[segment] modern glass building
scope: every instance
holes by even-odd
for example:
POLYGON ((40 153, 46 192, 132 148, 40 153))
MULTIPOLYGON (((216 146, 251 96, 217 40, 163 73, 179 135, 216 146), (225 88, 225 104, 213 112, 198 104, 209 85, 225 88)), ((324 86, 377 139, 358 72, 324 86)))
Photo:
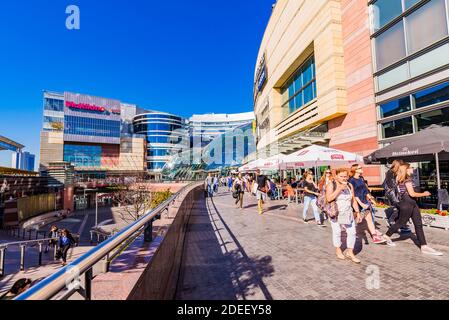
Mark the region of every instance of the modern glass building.
POLYGON ((189 130, 187 122, 184 118, 171 114, 154 111, 145 111, 147 112, 136 115, 133 120, 134 133, 145 135, 147 144, 147 168, 150 173, 156 175, 160 174, 163 168, 173 155, 180 153, 190 148, 190 139, 189 130))
POLYGON ((123 114, 122 111, 122 103, 117 100, 67 92, 59 93, 44 91, 44 107, 43 128, 41 134, 41 146, 40 171, 47 171, 51 163, 64 162, 72 164, 75 169, 77 180, 104 179, 113 175, 142 175, 145 171, 145 137, 134 134, 125 123, 129 123, 130 114, 135 115, 137 107, 123 103, 123 114))
POLYGON ((209 144, 214 139, 219 136, 240 126, 251 123, 255 120, 254 112, 244 112, 246 113, 230 114, 214 114, 192 115, 189 120, 192 139, 195 146, 203 148, 209 144))
MULTIPOLYGON (((384 146, 401 137, 412 134, 424 129, 433 124, 449 126, 449 0, 378 0, 369 2, 371 21, 371 39, 374 58, 373 62, 379 145, 384 146)), ((433 162, 419 164, 421 186, 427 189, 435 187, 435 182, 431 175, 437 165, 433 162)), ((443 173, 443 186, 449 186, 449 161, 441 161, 441 169, 443 173)))

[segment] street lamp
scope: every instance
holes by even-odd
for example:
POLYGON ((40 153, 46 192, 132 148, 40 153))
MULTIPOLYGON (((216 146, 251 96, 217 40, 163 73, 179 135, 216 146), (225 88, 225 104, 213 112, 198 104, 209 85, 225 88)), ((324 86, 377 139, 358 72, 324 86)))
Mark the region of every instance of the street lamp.
POLYGON ((98 193, 98 189, 84 189, 84 199, 86 199, 86 191, 95 191, 95 227, 99 226, 98 225, 98 196, 97 198, 98 193))

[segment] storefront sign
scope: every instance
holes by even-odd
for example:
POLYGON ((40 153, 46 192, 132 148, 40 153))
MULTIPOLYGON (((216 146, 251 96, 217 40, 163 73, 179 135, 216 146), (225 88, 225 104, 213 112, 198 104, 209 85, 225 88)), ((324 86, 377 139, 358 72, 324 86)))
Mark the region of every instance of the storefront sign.
POLYGON ((256 96, 258 92, 262 91, 263 87, 266 82, 267 78, 266 56, 265 54, 264 54, 259 64, 258 68, 256 72, 256 79, 255 84, 257 88, 256 93, 255 91, 256 96))
POLYGON ((103 107, 82 103, 77 103, 69 101, 66 101, 66 105, 68 108, 84 110, 101 112, 105 112, 107 110, 103 107))

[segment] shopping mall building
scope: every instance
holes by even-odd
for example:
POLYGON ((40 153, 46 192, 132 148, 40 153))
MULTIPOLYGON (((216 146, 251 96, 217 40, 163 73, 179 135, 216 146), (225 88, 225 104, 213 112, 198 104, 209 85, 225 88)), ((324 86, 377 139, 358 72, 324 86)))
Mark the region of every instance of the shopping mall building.
MULTIPOLYGON (((163 179, 162 170, 175 156, 186 152, 192 154, 197 145, 200 161, 202 152, 214 139, 243 126, 253 128, 254 112, 238 114, 219 114, 195 115, 191 117, 190 121, 179 116, 159 111, 143 109, 136 105, 124 103, 116 100, 68 92, 60 93, 45 91, 44 96, 44 118, 41 139, 40 172, 57 172, 59 176, 62 168, 70 164, 74 167, 76 181, 98 180, 119 177, 148 177, 154 179, 163 179)), ((252 151, 253 141, 246 141, 246 150, 252 151)), ((242 162, 241 157, 234 157, 233 162, 237 159, 242 162)), ((57 178, 62 182, 66 178, 57 178)))
MULTIPOLYGON (((422 130, 432 124, 449 125, 449 59, 448 0, 313 0, 278 0, 275 5, 261 44, 256 64, 254 87, 254 99, 257 122, 257 149, 259 154, 288 153, 311 144, 319 144, 357 153, 364 156, 400 137, 422 130)), ((379 184, 384 168, 373 166, 365 168, 365 175, 371 184, 379 184)), ((420 164, 423 173, 433 169, 431 164, 420 164)))

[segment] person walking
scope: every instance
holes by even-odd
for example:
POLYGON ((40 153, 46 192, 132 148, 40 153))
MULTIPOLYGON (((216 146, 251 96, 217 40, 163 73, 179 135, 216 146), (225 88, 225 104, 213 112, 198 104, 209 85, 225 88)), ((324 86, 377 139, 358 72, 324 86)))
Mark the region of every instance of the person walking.
POLYGON ((69 249, 75 244, 75 240, 68 230, 67 229, 63 229, 60 236, 59 241, 59 250, 56 257, 58 259, 62 259, 62 266, 65 266, 67 261, 67 254, 69 249))
POLYGON ((427 245, 422 222, 422 216, 419 208, 416 202, 415 198, 432 196, 429 191, 422 192, 424 193, 415 192, 415 185, 412 178, 413 173, 413 169, 407 162, 399 166, 396 179, 399 189, 401 198, 398 205, 399 209, 399 218, 397 222, 388 229, 385 236, 390 245, 394 245, 390 237, 396 232, 411 218, 415 227, 415 231, 420 247, 422 253, 432 255, 439 256, 444 255, 440 252, 439 252, 427 245))
POLYGON ((307 224, 307 212, 311 204, 313 211, 315 219, 317 226, 324 227, 324 224, 322 223, 319 210, 317 206, 317 198, 320 194, 317 186, 314 181, 314 177, 312 173, 307 173, 305 178, 304 189, 304 195, 303 218, 303 222, 307 224))
POLYGON ((260 169, 257 169, 257 176, 256 180, 257 186, 256 195, 258 202, 258 208, 259 214, 263 215, 263 206, 267 199, 267 194, 270 187, 268 183, 268 179, 265 175, 261 174, 261 173, 260 169))
POLYGON ((361 221, 361 218, 359 206, 354 196, 352 185, 348 183, 349 174, 347 169, 342 168, 336 170, 336 175, 334 180, 326 186, 326 199, 329 204, 335 201, 338 211, 338 215, 330 219, 332 228, 333 242, 336 252, 337 258, 343 260, 348 259, 355 263, 360 264, 361 262, 354 254, 354 249, 356 241, 356 222, 361 221), (346 244, 347 248, 345 252, 342 251, 342 232, 343 228, 346 232, 346 244))
POLYGON ((243 199, 245 191, 245 183, 242 177, 242 174, 240 173, 235 180, 233 184, 233 191, 237 197, 235 203, 236 204, 238 208, 243 209, 243 199))
POLYGON ((233 184, 234 181, 233 180, 232 176, 228 176, 227 181, 228 191, 231 192, 232 192, 233 184))
POLYGON ((213 181, 213 191, 214 193, 218 193, 219 183, 218 175, 215 175, 213 181))
POLYGON ((47 236, 51 239, 49 242, 49 247, 53 247, 57 245, 58 241, 58 240, 55 239, 59 237, 59 230, 57 226, 56 225, 52 225, 50 229, 49 236, 47 236))
POLYGON ((371 197, 370 192, 363 178, 363 168, 360 164, 356 164, 351 167, 349 183, 351 184, 354 191, 354 195, 356 200, 358 204, 361 209, 361 214, 362 218, 367 222, 367 226, 372 238, 373 244, 382 244, 388 241, 382 237, 384 236, 375 228, 375 221, 373 217, 372 210, 372 205, 370 201, 371 197))
POLYGON ((213 197, 213 178, 211 173, 209 173, 205 181, 205 191, 206 189, 209 197, 213 197))

